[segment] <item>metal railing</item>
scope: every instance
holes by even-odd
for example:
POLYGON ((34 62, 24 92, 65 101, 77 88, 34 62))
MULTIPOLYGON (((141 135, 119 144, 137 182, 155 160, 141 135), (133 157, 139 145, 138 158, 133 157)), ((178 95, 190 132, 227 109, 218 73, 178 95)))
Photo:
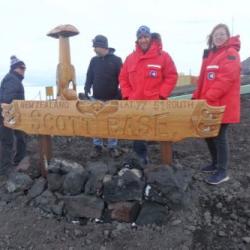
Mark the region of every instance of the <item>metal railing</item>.
MULTIPOLYGON (((250 84, 245 84, 247 85, 242 85, 240 89, 240 94, 249 94, 250 92, 250 84)), ((193 94, 183 94, 185 95, 180 95, 171 97, 168 99, 173 99, 177 100, 182 99, 191 99, 192 95, 193 94)))

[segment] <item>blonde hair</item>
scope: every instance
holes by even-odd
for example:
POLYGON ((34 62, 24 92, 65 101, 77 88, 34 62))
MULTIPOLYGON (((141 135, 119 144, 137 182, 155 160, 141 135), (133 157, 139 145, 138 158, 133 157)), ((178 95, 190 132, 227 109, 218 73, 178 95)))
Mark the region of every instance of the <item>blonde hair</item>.
POLYGON ((222 23, 217 25, 212 29, 211 33, 208 35, 207 44, 209 49, 213 48, 214 47, 213 42, 213 35, 218 28, 224 28, 226 32, 228 37, 230 37, 230 32, 228 26, 225 24, 222 23))

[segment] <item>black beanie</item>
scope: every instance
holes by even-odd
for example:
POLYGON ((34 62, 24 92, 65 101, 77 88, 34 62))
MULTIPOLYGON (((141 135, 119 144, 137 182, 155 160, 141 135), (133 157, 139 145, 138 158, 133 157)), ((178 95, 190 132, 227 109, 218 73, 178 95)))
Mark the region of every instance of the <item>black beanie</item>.
POLYGON ((17 68, 22 67, 26 67, 24 62, 20 60, 15 56, 14 55, 10 57, 10 68, 11 70, 15 70, 17 68))
POLYGON ((95 48, 97 47, 104 48, 108 49, 108 40, 105 36, 101 35, 97 35, 92 41, 93 41, 93 47, 95 48))

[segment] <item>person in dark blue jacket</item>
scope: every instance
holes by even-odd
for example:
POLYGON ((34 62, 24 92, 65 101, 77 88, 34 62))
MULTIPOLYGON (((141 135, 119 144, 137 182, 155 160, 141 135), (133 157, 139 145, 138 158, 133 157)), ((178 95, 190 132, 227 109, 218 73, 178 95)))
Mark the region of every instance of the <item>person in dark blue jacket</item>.
MULTIPOLYGON (((0 150, 0 176, 8 175, 11 171, 13 167, 18 165, 19 163, 24 157, 26 153, 26 149, 25 134, 21 131, 11 129, 4 126, 2 114, 0 114, 0 143, 1 141, 0 150), (13 149, 14 145, 15 141, 15 149, 13 149)), ((11 103, 14 100, 24 100, 24 87, 22 82, 26 68, 25 63, 17 58, 16 56, 11 56, 11 60, 10 71, 5 76, 1 82, 0 91, 0 104, 6 103, 7 104, 11 103)))
MULTIPOLYGON (((122 64, 122 59, 114 54, 115 48, 108 48, 108 40, 105 36, 101 35, 97 35, 93 40, 93 45, 96 56, 91 59, 87 72, 87 76, 84 89, 85 91, 85 96, 89 98, 90 91, 92 87, 92 95, 91 99, 95 100, 104 101, 112 100, 121 98, 119 87, 119 82, 118 78, 122 64)), ((103 142, 102 138, 94 138, 93 141, 94 146, 94 150, 91 156, 94 158, 99 156, 102 154, 103 142)), ((120 153, 117 149, 117 139, 109 138, 107 144, 109 152, 112 157, 118 157, 120 153)))

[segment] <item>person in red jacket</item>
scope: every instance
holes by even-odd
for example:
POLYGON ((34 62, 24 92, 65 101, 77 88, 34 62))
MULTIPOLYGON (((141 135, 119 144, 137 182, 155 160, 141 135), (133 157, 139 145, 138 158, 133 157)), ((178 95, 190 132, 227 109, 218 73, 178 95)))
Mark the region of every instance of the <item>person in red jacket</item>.
MULTIPOLYGON (((120 72, 119 81, 123 99, 128 100, 152 100, 167 99, 176 85, 177 79, 177 73, 175 65, 172 59, 168 53, 162 50, 161 37, 157 34, 153 34, 157 36, 152 37, 150 30, 147 26, 140 26, 136 34, 137 38, 135 51, 127 57, 120 72)), ((141 159, 144 164, 148 164, 147 146, 144 141, 134 141, 134 150, 141 159)))
POLYGON ((193 99, 205 99, 209 105, 216 106, 225 106, 225 110, 218 136, 211 138, 206 138, 207 145, 212 158, 212 163, 209 165, 202 168, 203 173, 204 172, 214 173, 206 179, 207 183, 212 184, 217 184, 229 180, 228 172, 229 152, 229 147, 227 135, 228 125, 232 123, 239 123, 240 119, 240 55, 239 57, 240 43, 239 36, 230 37, 229 28, 224 24, 217 24, 208 37, 208 49, 204 50, 203 62, 202 64, 197 88, 193 95, 193 99))

